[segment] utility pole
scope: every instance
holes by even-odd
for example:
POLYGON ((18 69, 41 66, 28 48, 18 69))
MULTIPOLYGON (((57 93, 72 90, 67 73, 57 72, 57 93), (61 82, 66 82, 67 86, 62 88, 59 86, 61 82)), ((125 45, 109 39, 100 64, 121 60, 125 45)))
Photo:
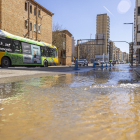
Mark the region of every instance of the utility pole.
POLYGON ((79 40, 77 40, 77 61, 79 58, 79 40))
POLYGON ((133 66, 133 23, 123 23, 126 24, 132 24, 132 44, 130 44, 131 46, 131 66, 133 66))

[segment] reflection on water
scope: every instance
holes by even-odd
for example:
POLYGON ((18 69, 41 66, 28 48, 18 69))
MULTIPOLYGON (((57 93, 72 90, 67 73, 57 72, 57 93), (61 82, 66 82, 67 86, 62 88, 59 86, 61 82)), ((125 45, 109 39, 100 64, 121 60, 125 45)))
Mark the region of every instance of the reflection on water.
POLYGON ((30 140, 34 139, 47 140, 86 140, 103 139, 108 140, 117 139, 121 140, 128 139, 133 139, 138 140, 140 136, 140 90, 139 79, 137 79, 135 74, 131 71, 127 65, 119 65, 114 68, 97 69, 83 73, 79 73, 59 75, 35 78, 29 80, 12 83, 0 84, 0 139, 5 140, 30 140))

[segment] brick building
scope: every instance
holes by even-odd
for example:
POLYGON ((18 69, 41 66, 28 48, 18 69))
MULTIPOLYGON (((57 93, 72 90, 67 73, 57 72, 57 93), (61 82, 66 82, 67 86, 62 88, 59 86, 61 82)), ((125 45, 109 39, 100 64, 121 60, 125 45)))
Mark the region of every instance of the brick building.
POLYGON ((103 45, 98 45, 96 49, 96 55, 104 55, 102 54, 108 55, 108 49, 107 51, 108 47, 108 41, 110 38, 110 19, 108 15, 106 14, 98 14, 96 20, 96 34, 95 38, 97 39, 101 39, 103 38, 104 40, 104 42, 100 44, 105 44, 103 45), (99 37, 99 36, 103 35, 103 37, 99 37))
POLYGON ((73 42, 72 34, 67 30, 63 30, 59 31, 54 31, 53 34, 53 45, 56 45, 57 49, 58 47, 58 52, 59 64, 66 65, 71 65, 72 55, 72 40, 73 42))
POLYGON ((0 29, 4 30, 15 35, 17 35, 22 37, 31 38, 29 39, 45 42, 51 44, 52 44, 52 16, 55 15, 48 10, 35 1, 33 0, 0 0, 0 29))
MULTIPOLYGON (((95 45, 95 41, 89 41, 87 39, 85 43, 84 41, 79 43, 79 52, 78 50, 79 54, 79 59, 87 59, 89 61, 93 62, 93 61, 95 57, 95 48, 96 50, 94 43, 95 45)), ((76 47, 77 49, 77 44, 76 47)), ((76 56, 77 58, 77 55, 76 56)))
POLYGON ((111 42, 111 45, 109 47, 109 60, 115 60, 116 47, 114 42, 111 42))

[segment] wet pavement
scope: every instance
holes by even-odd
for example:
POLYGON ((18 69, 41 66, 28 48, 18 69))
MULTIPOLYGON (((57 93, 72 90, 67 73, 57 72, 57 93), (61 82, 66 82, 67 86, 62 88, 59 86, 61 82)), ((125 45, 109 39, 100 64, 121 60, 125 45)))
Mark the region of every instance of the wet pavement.
POLYGON ((139 140, 140 136, 140 80, 129 65, 120 64, 110 68, 97 68, 89 71, 63 74, 38 77, 20 81, 0 84, 0 140, 100 140, 135 140, 139 140))

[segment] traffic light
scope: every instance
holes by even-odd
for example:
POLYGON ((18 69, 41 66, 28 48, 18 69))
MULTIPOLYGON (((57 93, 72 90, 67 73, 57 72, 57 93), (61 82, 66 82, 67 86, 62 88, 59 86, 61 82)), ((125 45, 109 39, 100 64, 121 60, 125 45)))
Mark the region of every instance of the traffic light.
POLYGON ((109 41, 109 45, 111 46, 111 41, 109 41))

